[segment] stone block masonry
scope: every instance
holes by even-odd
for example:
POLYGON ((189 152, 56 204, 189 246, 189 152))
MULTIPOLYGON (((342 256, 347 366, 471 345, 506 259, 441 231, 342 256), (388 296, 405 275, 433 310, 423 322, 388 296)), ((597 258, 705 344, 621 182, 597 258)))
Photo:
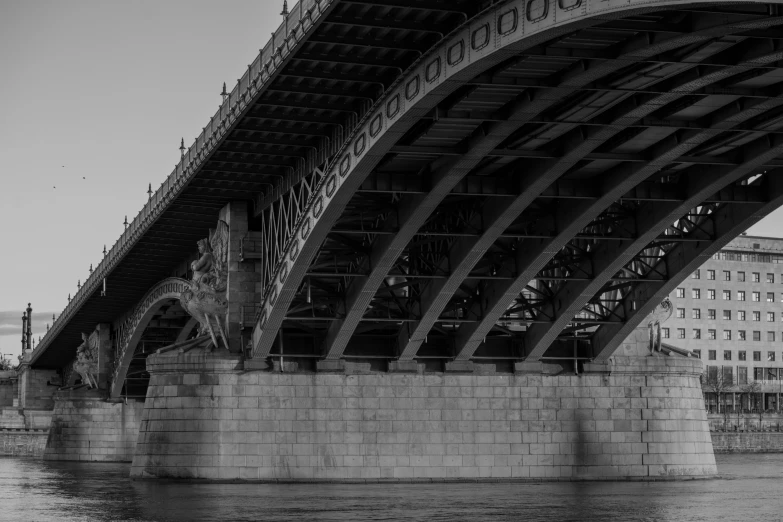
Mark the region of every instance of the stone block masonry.
POLYGON ((143 407, 143 402, 131 401, 126 404, 106 402, 103 392, 82 390, 60 391, 55 396, 55 405, 45 451, 43 456, 44 460, 127 462, 132 461, 143 407))
POLYGON ((712 432, 711 435, 715 453, 783 453, 783 433, 777 432, 712 432))
POLYGON ((578 376, 370 373, 360 375, 242 371, 239 356, 188 353, 151 355, 147 362, 151 377, 131 473, 134 478, 168 478, 222 481, 314 481, 607 480, 641 480, 715 476, 716 468, 698 376, 701 372, 700 360, 674 357, 615 357, 611 373, 578 376))

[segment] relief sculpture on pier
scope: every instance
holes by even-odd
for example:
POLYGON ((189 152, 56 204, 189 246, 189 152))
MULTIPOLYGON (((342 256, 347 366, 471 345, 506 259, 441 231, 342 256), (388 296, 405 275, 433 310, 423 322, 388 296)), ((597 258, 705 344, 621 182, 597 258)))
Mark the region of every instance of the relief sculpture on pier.
POLYGON ((661 351, 661 344, 662 340, 661 331, 661 324, 670 318, 673 312, 673 305, 667 296, 659 305, 658 304, 648 318, 649 340, 649 348, 651 353, 658 351, 661 351))
MULTIPOLYGON (((77 349, 75 361, 73 363, 73 372, 79 374, 83 383, 90 389, 98 389, 98 381, 97 377, 98 373, 99 341, 97 332, 94 332, 88 336, 85 332, 81 334, 82 338, 82 343, 77 349)), ((71 375, 68 380, 70 380, 76 375, 71 375)))
POLYGON ((209 237, 198 241, 199 259, 191 263, 192 277, 187 287, 180 296, 180 301, 183 308, 199 322, 199 335, 209 334, 215 347, 223 347, 228 348, 228 339, 226 335, 227 326, 226 322, 228 306, 226 295, 228 279, 228 252, 229 230, 227 222, 220 220, 216 229, 210 229, 209 237))

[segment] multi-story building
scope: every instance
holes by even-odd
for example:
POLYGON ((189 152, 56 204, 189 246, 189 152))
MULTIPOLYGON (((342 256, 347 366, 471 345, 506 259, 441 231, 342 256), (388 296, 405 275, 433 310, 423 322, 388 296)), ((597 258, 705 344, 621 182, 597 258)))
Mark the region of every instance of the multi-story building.
MULTIPOLYGON (((780 410, 783 393, 783 239, 743 235, 732 241, 697 270, 669 296, 675 308, 672 317, 664 323, 662 330, 664 342, 693 351, 704 360, 706 376, 721 374, 733 383, 726 400, 730 409, 740 406, 735 393, 750 381, 761 382, 761 392, 754 406, 770 410, 780 410)), ((708 408, 714 409, 717 401, 708 395, 707 400, 708 408)))

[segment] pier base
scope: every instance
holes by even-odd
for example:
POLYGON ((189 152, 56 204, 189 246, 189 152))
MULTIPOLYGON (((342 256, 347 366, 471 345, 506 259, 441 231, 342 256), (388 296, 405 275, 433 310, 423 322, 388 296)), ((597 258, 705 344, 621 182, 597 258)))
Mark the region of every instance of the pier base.
POLYGON ((131 473, 134 478, 167 478, 206 480, 286 481, 537 480, 642 480, 669 478, 701 478, 715 475, 716 468, 699 382, 702 364, 698 359, 658 356, 614 358, 609 373, 576 375, 403 373, 278 373, 246 371, 238 355, 199 353, 151 355, 146 362, 151 378, 131 473))
POLYGON ((133 401, 126 403, 110 403, 105 400, 105 392, 82 390, 58 391, 54 398, 54 407, 49 434, 43 456, 44 460, 130 462, 133 458, 143 406, 143 402, 133 401))

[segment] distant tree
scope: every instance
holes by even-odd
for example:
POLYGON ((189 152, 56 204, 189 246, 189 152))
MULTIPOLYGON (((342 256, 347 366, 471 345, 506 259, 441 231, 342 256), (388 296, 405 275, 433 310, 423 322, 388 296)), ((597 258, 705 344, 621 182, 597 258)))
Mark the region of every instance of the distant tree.
POLYGON ((718 413, 723 413, 724 417, 724 428, 728 423, 728 411, 725 404, 725 398, 726 394, 734 384, 733 380, 730 375, 725 374, 717 368, 718 371, 709 371, 704 377, 702 381, 702 386, 703 392, 715 393, 718 410, 718 413), (721 399, 724 404, 723 410, 721 410, 721 399))
POLYGON ((752 380, 747 383, 740 386, 741 404, 743 397, 747 397, 749 409, 752 411, 752 405, 757 402, 759 405, 757 412, 759 416, 759 428, 761 428, 761 424, 763 420, 763 404, 760 404, 762 400, 762 386, 760 382, 755 380, 752 380))
POLYGON ((13 368, 12 362, 8 359, 4 357, 0 359, 0 371, 6 371, 13 370, 14 366, 13 368))

